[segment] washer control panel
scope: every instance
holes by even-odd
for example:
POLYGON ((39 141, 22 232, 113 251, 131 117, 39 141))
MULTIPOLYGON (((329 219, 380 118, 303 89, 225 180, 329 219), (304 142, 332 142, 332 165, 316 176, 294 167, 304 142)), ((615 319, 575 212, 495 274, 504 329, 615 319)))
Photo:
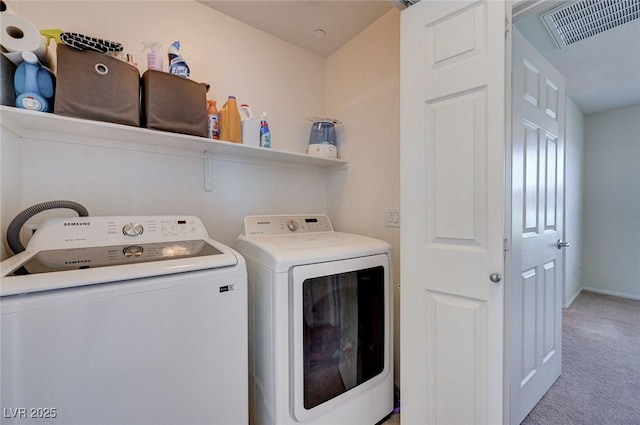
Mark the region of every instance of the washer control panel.
POLYGON ((107 222, 107 234, 112 235, 117 233, 120 228, 120 233, 129 238, 138 238, 145 234, 149 235, 151 234, 156 238, 162 239, 177 236, 190 239, 194 236, 197 237, 200 229, 198 223, 188 217, 133 217, 137 220, 120 220, 113 218, 107 222))
POLYGON ((321 214, 312 214, 308 215, 282 215, 260 216, 250 216, 245 218, 243 228, 243 234, 247 236, 291 234, 298 233, 332 232, 333 229, 328 217, 321 214))
POLYGON ((42 223, 30 241, 29 246, 41 250, 55 248, 90 246, 98 246, 136 243, 136 244, 183 240, 202 240, 210 238, 200 218, 192 216, 130 216, 90 217, 61 218, 49 219, 42 223))

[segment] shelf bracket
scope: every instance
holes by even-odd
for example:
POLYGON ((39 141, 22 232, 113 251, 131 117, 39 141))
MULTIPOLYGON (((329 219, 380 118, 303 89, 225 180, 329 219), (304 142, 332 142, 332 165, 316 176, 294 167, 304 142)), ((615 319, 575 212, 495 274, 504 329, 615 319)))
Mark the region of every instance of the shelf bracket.
POLYGON ((204 156, 204 185, 205 191, 210 192, 213 190, 213 161, 214 153, 211 151, 205 151, 204 156))

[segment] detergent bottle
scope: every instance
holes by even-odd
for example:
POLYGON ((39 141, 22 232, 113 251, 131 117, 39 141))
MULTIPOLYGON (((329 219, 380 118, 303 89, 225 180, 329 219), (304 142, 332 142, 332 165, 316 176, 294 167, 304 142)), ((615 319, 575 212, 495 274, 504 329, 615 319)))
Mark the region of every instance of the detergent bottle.
POLYGON ((220 111, 219 126, 220 124, 220 139, 224 141, 228 141, 236 143, 242 143, 242 134, 241 117, 238 108, 235 96, 228 96, 227 100, 220 111))
POLYGON ((49 103, 54 94, 54 81, 51 72, 40 64, 35 53, 28 51, 23 51, 22 56, 23 62, 17 67, 14 77, 14 87, 16 95, 15 105, 19 108, 46 112, 52 109, 49 103))
POLYGON ((258 120, 251 107, 246 104, 241 104, 239 110, 241 118, 242 130, 242 143, 246 145, 259 147, 260 139, 260 128, 258 120))

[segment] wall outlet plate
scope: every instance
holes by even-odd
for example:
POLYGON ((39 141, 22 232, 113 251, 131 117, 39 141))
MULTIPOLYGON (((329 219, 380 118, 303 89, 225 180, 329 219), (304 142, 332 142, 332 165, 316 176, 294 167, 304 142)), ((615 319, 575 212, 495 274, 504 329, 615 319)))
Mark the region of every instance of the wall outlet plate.
POLYGON ((400 227, 400 213, 399 209, 387 209, 386 212, 386 217, 385 226, 388 227, 400 227))

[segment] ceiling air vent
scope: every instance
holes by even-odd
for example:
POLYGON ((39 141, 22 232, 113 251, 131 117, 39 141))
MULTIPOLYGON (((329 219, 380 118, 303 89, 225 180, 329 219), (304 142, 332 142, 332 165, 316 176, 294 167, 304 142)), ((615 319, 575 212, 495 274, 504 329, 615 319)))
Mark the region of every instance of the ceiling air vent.
POLYGON ((631 21, 640 18, 640 0, 580 0, 573 1, 544 13, 541 16, 549 31, 560 48, 563 48, 582 40, 631 21))
POLYGON ((415 4, 421 0, 389 0, 392 4, 395 7, 402 10, 411 6, 415 4))

